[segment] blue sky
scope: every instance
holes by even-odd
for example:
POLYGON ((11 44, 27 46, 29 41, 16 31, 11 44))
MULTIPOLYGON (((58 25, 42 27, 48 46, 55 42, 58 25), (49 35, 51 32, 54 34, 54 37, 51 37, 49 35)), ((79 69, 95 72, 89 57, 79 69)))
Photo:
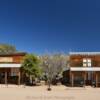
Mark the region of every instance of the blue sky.
POLYGON ((100 0, 0 0, 0 43, 6 43, 10 44, 15 45, 18 50, 20 51, 24 51, 32 53, 42 54, 48 51, 49 52, 64 52, 66 53, 70 51, 100 51, 100 44, 99 46, 100 40, 100 0))

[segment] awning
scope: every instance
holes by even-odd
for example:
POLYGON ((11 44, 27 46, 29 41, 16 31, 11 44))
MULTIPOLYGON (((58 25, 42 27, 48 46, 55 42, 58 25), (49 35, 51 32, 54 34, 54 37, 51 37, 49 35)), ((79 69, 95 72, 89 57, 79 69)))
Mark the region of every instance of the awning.
POLYGON ((73 71, 100 71, 100 67, 70 67, 70 70, 73 71))
POLYGON ((21 64, 0 64, 0 68, 20 68, 21 66, 21 64))

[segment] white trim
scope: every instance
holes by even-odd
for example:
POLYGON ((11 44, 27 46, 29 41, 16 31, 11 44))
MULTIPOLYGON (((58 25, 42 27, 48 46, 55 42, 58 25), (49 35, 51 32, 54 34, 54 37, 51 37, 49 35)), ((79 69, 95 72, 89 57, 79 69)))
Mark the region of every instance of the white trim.
POLYGON ((21 64, 0 64, 0 68, 20 68, 21 66, 21 64))
POLYGON ((100 67, 70 67, 70 70, 73 71, 100 71, 100 67))
POLYGON ((100 52, 69 52, 70 55, 100 55, 100 52))

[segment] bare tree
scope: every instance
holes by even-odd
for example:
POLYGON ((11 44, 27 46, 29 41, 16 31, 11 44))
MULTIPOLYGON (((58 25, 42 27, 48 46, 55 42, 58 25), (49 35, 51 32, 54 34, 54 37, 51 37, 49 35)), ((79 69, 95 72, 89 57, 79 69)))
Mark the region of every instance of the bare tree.
POLYGON ((48 90, 51 90, 51 83, 53 79, 57 76, 61 76, 63 71, 67 66, 67 56, 66 56, 62 54, 54 54, 52 55, 45 55, 41 57, 43 70, 47 78, 48 85, 48 87, 49 85, 48 90))

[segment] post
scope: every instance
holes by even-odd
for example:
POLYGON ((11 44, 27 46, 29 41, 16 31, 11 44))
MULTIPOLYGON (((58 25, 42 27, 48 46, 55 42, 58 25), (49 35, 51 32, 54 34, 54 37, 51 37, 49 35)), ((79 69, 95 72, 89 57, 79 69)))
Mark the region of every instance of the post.
POLYGON ((71 75, 71 70, 70 73, 69 71, 70 78, 69 82, 70 80, 70 86, 71 84, 71 80, 72 82, 71 75))
POLYGON ((74 84, 74 75, 71 71, 71 85, 73 88, 74 84))
POLYGON ((98 87, 98 73, 96 71, 96 87, 98 87))
POLYGON ((86 72, 84 72, 84 87, 86 84, 86 72))
POLYGON ((18 76, 18 85, 20 85, 20 71, 19 69, 18 76))
POLYGON ((7 86, 7 71, 5 71, 5 83, 7 86))

